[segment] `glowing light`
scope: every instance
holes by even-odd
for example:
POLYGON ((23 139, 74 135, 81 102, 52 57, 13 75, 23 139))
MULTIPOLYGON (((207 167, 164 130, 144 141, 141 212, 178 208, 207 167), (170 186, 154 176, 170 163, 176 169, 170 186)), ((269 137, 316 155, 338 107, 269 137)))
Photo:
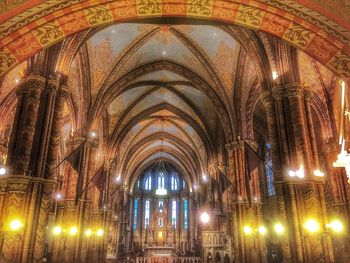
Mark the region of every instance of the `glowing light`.
POLYGON ((92 235, 92 230, 90 229, 88 229, 85 231, 85 235, 88 237, 92 235))
POLYGON ((267 232, 267 230, 265 226, 259 226, 258 231, 261 235, 265 235, 267 232))
POLYGON ((57 200, 61 200, 62 198, 62 194, 60 193, 56 193, 55 196, 56 201, 57 200))
POLYGON ((274 226, 274 231, 278 234, 283 234, 285 230, 284 226, 280 223, 276 223, 274 226))
POLYGON ((94 131, 93 130, 90 134, 92 138, 95 138, 97 135, 98 134, 94 131))
POLYGON ((62 231, 62 228, 59 226, 55 226, 53 229, 53 234, 56 235, 60 235, 62 231))
POLYGON ((207 183, 208 179, 207 175, 203 175, 202 178, 205 183, 206 181, 207 183))
POLYGON ((317 169, 317 170, 314 171, 314 175, 317 177, 324 177, 324 173, 317 169))
POLYGON ((273 80, 276 80, 278 78, 278 74, 275 70, 274 72, 273 70, 272 75, 273 80))
POLYGON ((116 178, 116 182, 119 183, 121 182, 121 175, 118 175, 116 178))
POLYGON ((163 232, 161 231, 159 231, 158 236, 161 240, 163 237, 163 232))
POLYGON ((343 223, 339 220, 334 220, 332 221, 330 222, 332 223, 327 224, 327 227, 331 229, 333 231, 337 233, 338 233, 342 232, 344 228, 343 223))
POLYGON ((98 229, 96 233, 96 235, 100 237, 103 236, 104 232, 103 229, 98 229))
POLYGON ((207 224, 210 220, 210 216, 209 215, 207 212, 203 212, 202 214, 201 212, 200 219, 203 224, 207 224))
POLYGON ((244 226, 243 230, 244 234, 249 235, 253 233, 251 232, 253 232, 251 227, 249 226, 244 226))
POLYGON ((15 219, 11 221, 9 227, 10 225, 10 229, 13 231, 17 231, 21 228, 23 227, 23 223, 18 219, 15 219))
POLYGON ((341 152, 338 154, 337 159, 333 164, 334 167, 344 167, 346 172, 347 177, 350 179, 350 155, 345 149, 345 141, 343 141, 342 146, 341 152))
POLYGON ((4 167, 0 167, 0 175, 6 175, 7 171, 8 170, 4 167))
POLYGON ((167 195, 167 190, 163 188, 159 189, 156 190, 156 195, 162 196, 167 195))
POLYGON ((305 176, 303 167, 300 167, 299 170, 296 171, 296 176, 300 178, 304 178, 304 176, 305 176))
POLYGON ((194 184, 193 187, 196 192, 199 188, 200 187, 196 184, 194 184))
POLYGON ((289 173, 288 173, 290 177, 293 177, 304 178, 305 174, 304 172, 304 168, 302 166, 299 168, 300 169, 296 171, 290 170, 289 173))
POLYGON ((77 227, 74 226, 69 229, 69 233, 71 236, 75 236, 76 235, 78 231, 77 227))
POLYGON ((19 79, 17 79, 14 81, 18 84, 20 82, 19 79))
POLYGON ((166 51, 163 51, 162 54, 165 55, 166 55, 166 51))
POLYGON ((349 180, 348 181, 350 184, 350 154, 345 150, 344 129, 344 120, 343 116, 349 114, 345 109, 345 98, 346 90, 345 82, 341 81, 342 90, 341 97, 341 114, 339 132, 340 132, 339 137, 339 143, 341 146, 341 150, 337 157, 337 159, 333 164, 334 167, 344 167, 346 172, 346 174, 349 180))
POLYGON ((315 233, 319 231, 320 230, 320 226, 318 222, 316 220, 312 219, 308 219, 304 224, 303 226, 307 231, 311 233, 315 233))

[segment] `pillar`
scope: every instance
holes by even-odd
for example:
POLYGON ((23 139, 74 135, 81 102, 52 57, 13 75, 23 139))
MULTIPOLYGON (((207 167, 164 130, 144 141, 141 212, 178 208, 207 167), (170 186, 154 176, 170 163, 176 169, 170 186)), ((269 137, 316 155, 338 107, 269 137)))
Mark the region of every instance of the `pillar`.
POLYGON ((51 140, 52 133, 59 134, 59 127, 52 125, 54 116, 58 121, 60 117, 61 103, 58 95, 59 83, 55 80, 48 80, 40 76, 29 75, 17 90, 18 102, 13 127, 9 144, 8 164, 9 174, 0 179, 0 184, 4 186, 1 195, 3 204, 1 219, 2 233, 16 239, 6 238, 2 239, 1 249, 4 259, 13 262, 42 262, 45 244, 46 228, 51 201, 51 197, 55 182, 52 178, 52 174, 47 172, 47 157, 49 152, 53 153, 52 149, 57 150, 51 140), (15 234, 8 230, 8 223, 15 218, 23 221, 23 227, 15 234))
MULTIPOLYGON (((98 238, 95 235, 97 228, 95 224, 96 216, 100 219, 96 221, 101 222, 101 213, 98 209, 96 214, 94 208, 94 184, 92 179, 99 167, 96 162, 98 143, 98 139, 75 136, 70 138, 67 142, 68 153, 72 151, 81 145, 82 149, 81 163, 78 171, 75 171, 67 161, 65 164, 62 191, 64 199, 58 203, 58 207, 57 211, 55 224, 60 226, 65 230, 62 235, 55 237, 53 247, 53 262, 88 262, 94 257, 90 250, 94 248, 94 244, 98 238), (78 182, 79 174, 82 178, 83 182, 82 188, 83 192, 80 197, 76 200, 76 190, 78 182), (79 230, 76 236, 69 235, 69 229, 74 226, 79 230), (89 237, 84 234, 87 229, 91 229, 94 233, 89 237)), ((99 262, 94 260, 90 262, 99 262)), ((101 224, 100 227, 104 226, 101 224)))
POLYGON ((250 183, 247 177, 247 162, 245 154, 245 147, 248 147, 243 140, 239 139, 226 145, 229 161, 228 178, 232 184, 229 190, 229 196, 232 198, 229 201, 231 213, 231 228, 234 248, 233 248, 235 260, 238 262, 264 262, 264 255, 261 237, 254 231, 262 224, 262 220, 261 203, 255 201, 253 197, 248 193, 246 185, 250 183), (244 235, 244 226, 250 226, 254 232, 250 235, 244 235))
POLYGON ((318 159, 315 142, 314 128, 312 122, 308 93, 299 83, 292 83, 290 84, 274 87, 263 94, 263 98, 267 113, 268 125, 271 147, 276 193, 281 220, 288 228, 288 240, 282 240, 283 245, 284 259, 287 262, 333 262, 333 255, 329 237, 323 234, 327 223, 327 217, 325 205, 324 188, 324 182, 322 178, 316 178, 313 173, 314 170, 319 169, 318 159), (323 233, 311 234, 306 231, 303 226, 304 222, 311 218, 316 219, 320 223, 323 233), (297 170, 301 168, 304 169, 305 178, 289 177, 289 170, 297 170))

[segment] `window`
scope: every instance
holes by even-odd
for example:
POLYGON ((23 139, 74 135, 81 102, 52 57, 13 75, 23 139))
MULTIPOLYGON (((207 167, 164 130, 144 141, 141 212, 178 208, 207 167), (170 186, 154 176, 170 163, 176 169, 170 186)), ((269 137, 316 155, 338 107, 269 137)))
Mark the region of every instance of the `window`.
POLYGON ((176 228, 176 211, 177 213, 176 205, 176 201, 172 201, 172 209, 171 218, 172 226, 175 226, 176 228))
POLYGON ((171 178, 171 190, 177 190, 178 188, 177 177, 176 179, 173 175, 171 178))
POLYGON ((184 179, 182 182, 182 189, 185 190, 186 188, 186 181, 184 179))
POLYGON ((150 201, 147 200, 145 203, 145 227, 149 226, 150 220, 150 201))
POLYGON ((152 188, 152 177, 150 176, 148 176, 145 182, 145 190, 151 190, 152 188))
POLYGON ((164 209, 164 203, 161 199, 158 204, 158 209, 160 213, 163 213, 164 209))
POLYGON ((156 188, 160 189, 164 189, 165 187, 165 179, 162 172, 161 174, 160 172, 160 176, 158 178, 158 187, 156 188))
POLYGON ((265 170, 267 186, 267 195, 270 197, 275 195, 275 190, 273 182, 273 177, 272 164, 272 160, 270 154, 270 147, 271 147, 269 143, 266 144, 265 165, 265 170))
POLYGON ((133 226, 133 230, 136 230, 137 229, 138 213, 138 199, 135 199, 134 202, 134 215, 133 226))
POLYGON ((161 217, 159 217, 158 220, 158 226, 160 227, 164 227, 164 219, 161 217))
POLYGON ((183 213, 184 217, 184 229, 187 230, 188 230, 188 200, 186 199, 183 200, 184 214, 183 213))
POLYGON ((137 182, 137 189, 140 189, 140 178, 137 182))

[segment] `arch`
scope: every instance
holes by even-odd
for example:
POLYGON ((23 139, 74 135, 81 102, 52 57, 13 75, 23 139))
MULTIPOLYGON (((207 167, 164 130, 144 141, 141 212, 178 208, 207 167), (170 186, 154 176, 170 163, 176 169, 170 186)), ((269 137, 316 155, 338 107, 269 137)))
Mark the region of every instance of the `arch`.
POLYGON ((156 105, 140 113, 127 123, 123 128, 120 133, 113 133, 111 138, 112 142, 116 145, 126 136, 127 132, 131 130, 135 125, 147 116, 151 115, 151 114, 163 109, 166 109, 175 114, 183 118, 183 120, 189 124, 196 132, 200 137, 208 152, 212 154, 213 148, 210 143, 210 141, 206 134, 196 122, 189 115, 172 105, 167 103, 161 103, 163 104, 156 105))
MULTIPOLYGON (((170 163, 175 166, 178 171, 182 173, 182 175, 186 182, 191 192, 192 190, 192 185, 195 181, 193 177, 190 176, 190 171, 186 169, 186 167, 180 162, 176 162, 168 158, 156 158, 142 163, 139 167, 136 167, 131 171, 129 177, 128 175, 129 189, 131 190, 133 189, 136 182, 141 173, 149 166, 154 163, 161 161, 159 160, 163 160, 170 163)), ((152 153, 151 153, 149 157, 152 157, 152 153)))
MULTIPOLYGON (((154 71, 167 69, 166 70, 185 76, 185 77, 193 82, 191 86, 201 91, 210 98, 215 106, 226 136, 228 140, 233 138, 232 130, 233 124, 230 120, 228 112, 224 104, 216 91, 199 76, 187 68, 174 62, 166 60, 161 60, 159 61, 151 62, 132 70, 112 84, 108 92, 100 93, 99 94, 94 105, 91 110, 90 117, 90 123, 102 112, 104 108, 112 102, 112 100, 122 93, 125 88, 125 84, 132 79, 134 80, 141 76, 154 71)), ((162 84, 166 87, 166 82, 162 84)))
MULTIPOLYGON (((142 151, 141 145, 142 146, 147 146, 151 143, 156 141, 160 138, 163 138, 178 148, 180 153, 188 159, 188 161, 192 161, 194 167, 199 167, 202 171, 203 172, 204 167, 199 157, 199 153, 195 151, 178 138, 170 134, 163 132, 158 132, 160 133, 153 134, 141 140, 131 147, 130 152, 129 150, 127 154, 123 159, 123 163, 127 164, 127 161, 131 159, 133 154, 137 153, 138 150, 142 151)), ((126 166, 125 164, 124 167, 126 166)))
POLYGON ((129 21, 137 19, 168 17, 183 17, 199 19, 203 19, 248 27, 274 35, 308 54, 338 74, 350 79, 350 47, 323 30, 317 25, 311 23, 286 11, 255 1, 246 2, 227 0, 219 0, 196 2, 190 0, 180 1, 169 0, 146 2, 131 0, 120 1, 116 0, 107 2, 101 1, 87 1, 64 7, 32 21, 20 28, 12 25, 17 30, 5 32, 0 41, 0 76, 19 63, 25 60, 44 48, 48 47, 72 34, 90 28, 122 21, 129 21))

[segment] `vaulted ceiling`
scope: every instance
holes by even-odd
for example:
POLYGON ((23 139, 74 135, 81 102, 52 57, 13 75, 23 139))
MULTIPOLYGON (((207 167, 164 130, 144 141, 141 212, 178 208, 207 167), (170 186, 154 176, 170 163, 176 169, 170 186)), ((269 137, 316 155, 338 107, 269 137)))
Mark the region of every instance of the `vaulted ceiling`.
MULTIPOLYGON (((261 81, 271 78, 271 70, 277 69, 278 56, 272 51, 279 40, 265 33, 259 33, 237 26, 208 23, 199 24, 184 20, 165 23, 156 20, 143 23, 122 23, 84 31, 66 39, 54 49, 58 56, 58 67, 67 77, 67 86, 72 94, 65 104, 63 133, 62 138, 67 138, 72 131, 84 136, 84 131, 95 131, 99 134, 101 158, 113 159, 116 164, 117 172, 127 180, 142 172, 142 168, 161 159, 166 159, 178 168, 191 183, 197 183, 201 176, 208 173, 208 167, 218 163, 218 151, 227 142, 232 140, 238 135, 246 139, 262 138, 268 141, 267 134, 266 114, 261 98, 261 81)), ((323 130, 322 138, 326 139, 333 136, 329 123, 332 116, 328 115, 327 104, 334 94, 334 90, 337 85, 338 77, 325 67, 303 52, 298 51, 297 57, 302 82, 312 90, 314 117, 326 126, 323 130)), ((0 112, 6 119, 1 129, 11 122, 16 102, 15 89, 29 63, 23 62, 2 79, 0 90, 0 112)), ((287 72, 278 72, 282 75, 287 72)))

